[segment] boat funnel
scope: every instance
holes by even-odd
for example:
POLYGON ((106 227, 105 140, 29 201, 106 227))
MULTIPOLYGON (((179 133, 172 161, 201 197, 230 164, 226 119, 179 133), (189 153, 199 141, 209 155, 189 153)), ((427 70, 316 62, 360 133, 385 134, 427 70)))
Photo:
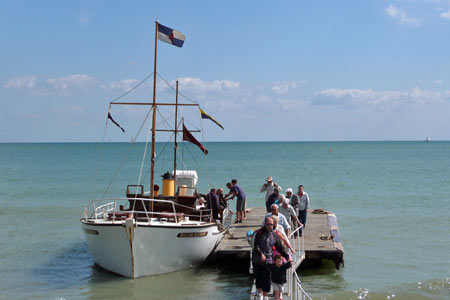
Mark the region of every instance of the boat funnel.
POLYGON ((174 177, 170 172, 166 172, 166 173, 162 175, 163 179, 163 196, 174 196, 175 194, 175 181, 174 177))

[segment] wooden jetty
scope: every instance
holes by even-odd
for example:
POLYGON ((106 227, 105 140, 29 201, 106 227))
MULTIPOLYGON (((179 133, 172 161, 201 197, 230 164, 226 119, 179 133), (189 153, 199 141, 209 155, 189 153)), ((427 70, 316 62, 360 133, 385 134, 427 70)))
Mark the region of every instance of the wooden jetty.
MULTIPOLYGON (((333 260, 337 269, 344 263, 344 252, 338 228, 336 216, 331 212, 324 210, 313 210, 308 212, 307 218, 307 222, 304 234, 304 250, 305 254, 304 259, 296 263, 299 265, 301 263, 306 265, 311 264, 316 264, 323 259, 333 260)), ((248 244, 246 234, 250 230, 255 231, 261 227, 266 211, 265 207, 255 207, 248 210, 246 219, 242 223, 232 224, 229 229, 229 235, 227 233, 216 248, 214 254, 214 260, 219 263, 234 264, 248 264, 250 258, 251 246, 248 244)))

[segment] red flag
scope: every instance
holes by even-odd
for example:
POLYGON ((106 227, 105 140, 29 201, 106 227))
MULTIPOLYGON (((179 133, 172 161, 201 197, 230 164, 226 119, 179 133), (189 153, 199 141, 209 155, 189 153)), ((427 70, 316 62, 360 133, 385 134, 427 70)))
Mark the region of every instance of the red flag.
POLYGON ((183 141, 187 141, 192 143, 198 146, 203 152, 206 156, 208 154, 208 150, 191 134, 183 124, 183 141))

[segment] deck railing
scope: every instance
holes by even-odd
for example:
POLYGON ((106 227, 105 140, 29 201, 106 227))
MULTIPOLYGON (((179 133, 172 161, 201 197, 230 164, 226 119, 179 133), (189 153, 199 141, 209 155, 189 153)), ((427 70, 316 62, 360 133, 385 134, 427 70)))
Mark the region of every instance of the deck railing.
POLYGON ((212 220, 212 213, 211 209, 202 209, 198 210, 192 207, 186 206, 169 200, 138 198, 110 198, 108 199, 99 199, 93 200, 93 212, 90 218, 94 218, 97 222, 98 219, 105 219, 109 216, 113 222, 119 218, 124 213, 130 214, 135 218, 144 218, 145 221, 150 223, 153 220, 158 219, 154 216, 168 216, 165 218, 158 218, 161 219, 173 218, 175 223, 179 223, 177 211, 178 206, 179 211, 183 211, 183 217, 192 217, 201 220, 208 217, 212 220), (117 210, 118 203, 124 203, 124 205, 118 205, 126 208, 126 204, 129 204, 129 200, 135 201, 134 204, 138 201, 142 203, 143 210, 135 210, 133 206, 125 210, 117 210), (152 207, 156 204, 164 204, 171 208, 171 211, 156 211, 148 210, 146 204, 150 204, 147 206, 152 207), (104 202, 108 203, 103 204, 104 202))

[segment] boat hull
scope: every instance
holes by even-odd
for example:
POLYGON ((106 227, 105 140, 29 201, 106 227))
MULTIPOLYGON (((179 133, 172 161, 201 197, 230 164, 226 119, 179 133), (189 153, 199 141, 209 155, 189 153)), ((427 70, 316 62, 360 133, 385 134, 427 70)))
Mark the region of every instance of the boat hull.
POLYGON ((142 226, 136 223, 126 224, 104 224, 92 223, 82 220, 82 228, 85 234, 88 247, 95 262, 104 269, 124 276, 133 278, 166 273, 188 268, 201 264, 213 250, 223 235, 215 224, 209 224, 198 226, 142 226))

